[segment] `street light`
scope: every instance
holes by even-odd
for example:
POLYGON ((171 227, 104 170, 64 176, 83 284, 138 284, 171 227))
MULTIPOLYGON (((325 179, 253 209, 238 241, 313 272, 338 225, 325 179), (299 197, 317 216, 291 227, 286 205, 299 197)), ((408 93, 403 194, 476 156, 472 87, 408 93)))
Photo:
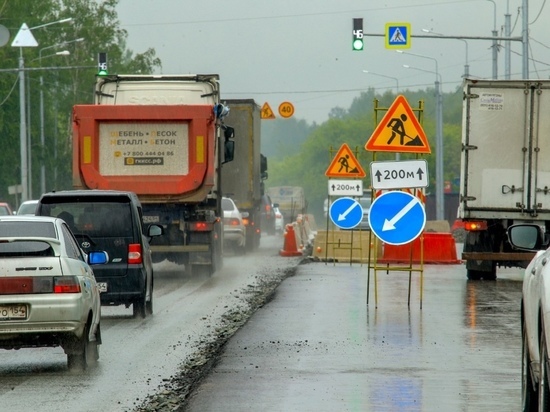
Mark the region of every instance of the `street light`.
POLYGON ((393 77, 377 73, 372 72, 367 70, 363 70, 363 72, 369 74, 386 78, 391 79, 393 79, 396 83, 396 93, 399 93, 399 83, 398 78, 393 77))
MULTIPOLYGON (((430 71, 428 72, 436 74, 435 86, 436 92, 436 220, 444 220, 444 180, 443 140, 442 101, 440 74, 438 68, 438 61, 433 57, 396 50, 398 53, 403 53, 422 58, 429 59, 435 62, 435 72, 430 71)), ((413 68, 410 66, 404 65, 408 68, 413 68)), ((417 69, 421 71, 428 71, 421 69, 417 69)))
MULTIPOLYGON (((465 46, 465 56, 464 73, 463 77, 468 79, 469 75, 469 69, 468 48, 468 44, 467 40, 458 38, 454 40, 459 40, 464 42, 465 46)), ((422 29, 423 32, 427 33, 431 33, 440 36, 444 36, 444 34, 440 33, 434 32, 430 29, 422 29)))
POLYGON ((496 28, 496 4, 494 0, 487 0, 485 1, 489 1, 494 4, 493 5, 494 11, 494 17, 493 22, 494 20, 492 35, 494 37, 492 43, 492 78, 497 80, 498 76, 498 70, 497 61, 498 57, 497 55, 498 49, 496 37, 498 36, 498 32, 496 28))
POLYGON ((19 76, 20 110, 20 141, 21 185, 22 189, 21 198, 22 201, 28 200, 29 187, 28 180, 29 179, 28 172, 27 151, 28 151, 26 138, 27 132, 25 100, 25 77, 23 51, 23 47, 36 47, 38 44, 32 35, 32 30, 45 27, 50 25, 72 21, 72 17, 40 25, 30 28, 24 22, 12 43, 12 47, 19 47, 20 51, 19 62, 19 76))
MULTIPOLYGON (((40 132, 41 154, 40 181, 41 193, 46 193, 46 174, 44 157, 45 159, 45 134, 44 111, 44 97, 43 93, 44 87, 42 71, 40 77, 40 132)), ((45 50, 57 47, 65 46, 72 43, 85 41, 83 37, 69 41, 66 41, 45 47, 39 50, 39 64, 42 68, 42 58, 54 56, 70 55, 70 51, 66 50, 54 53, 46 56, 42 56, 42 52, 45 50)))
MULTIPOLYGON (((45 155, 45 135, 44 130, 45 126, 44 119, 44 84, 42 72, 41 71, 40 78, 40 143, 41 147, 40 182, 41 193, 46 193, 46 182, 45 163, 44 159, 45 155)), ((65 56, 70 55, 70 51, 66 50, 61 51, 45 56, 41 55, 42 51, 48 48, 55 47, 53 46, 49 46, 44 48, 39 51, 39 63, 42 68, 42 58, 45 58, 55 56, 65 56)), ((29 154, 31 149, 29 148, 29 154)))

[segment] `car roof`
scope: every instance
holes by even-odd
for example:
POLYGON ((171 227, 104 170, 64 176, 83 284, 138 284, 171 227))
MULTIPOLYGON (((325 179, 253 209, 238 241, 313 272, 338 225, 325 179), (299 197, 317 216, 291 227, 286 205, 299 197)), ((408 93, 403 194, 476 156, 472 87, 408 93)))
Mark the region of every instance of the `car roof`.
POLYGON ((64 198, 71 197, 79 198, 92 197, 102 197, 106 198, 111 197, 127 197, 131 199, 136 205, 141 205, 138 196, 134 192, 128 191, 108 190, 104 190, 93 189, 89 190, 70 190, 54 191, 46 193, 42 195, 39 201, 40 203, 44 203, 43 200, 46 199, 64 198))
POLYGON ((0 216, 0 222, 5 221, 27 221, 34 222, 38 221, 45 222, 43 221, 55 223, 61 219, 54 217, 46 216, 24 215, 10 215, 8 216, 0 216))

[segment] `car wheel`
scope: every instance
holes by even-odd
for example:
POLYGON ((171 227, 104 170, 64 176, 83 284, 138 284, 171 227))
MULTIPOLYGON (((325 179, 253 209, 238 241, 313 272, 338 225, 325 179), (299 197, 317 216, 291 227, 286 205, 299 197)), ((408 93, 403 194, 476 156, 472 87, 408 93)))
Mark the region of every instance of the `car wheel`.
POLYGON ((537 393, 535 387, 534 389, 530 368, 530 356, 527 341, 527 335, 525 323, 522 322, 523 325, 522 330, 522 404, 524 412, 533 412, 537 410, 537 393))
POLYGON ((89 324, 87 324, 82 337, 73 341, 70 345, 67 355, 67 359, 68 369, 72 371, 82 371, 88 368, 90 359, 96 356, 99 357, 97 345, 89 340, 89 324), (89 353, 91 349, 92 353, 89 353))
POLYGON ((153 273, 152 274, 150 295, 150 299, 146 302, 146 315, 152 315, 153 313, 153 284, 154 280, 153 273))
POLYGON ((141 296, 134 300, 132 307, 133 307, 133 317, 138 317, 138 316, 143 319, 145 319, 147 315, 146 300, 146 296, 145 291, 144 291, 141 296))
POLYGON ((89 367, 93 367, 97 365, 99 358, 99 346, 101 341, 100 334, 101 336, 100 328, 100 324, 98 324, 96 332, 95 341, 88 341, 87 358, 87 364, 89 367))
POLYGON ((550 411, 550 394, 548 378, 548 352, 546 346, 546 340, 544 328, 541 333, 540 344, 540 371, 538 387, 538 412, 546 412, 550 411))

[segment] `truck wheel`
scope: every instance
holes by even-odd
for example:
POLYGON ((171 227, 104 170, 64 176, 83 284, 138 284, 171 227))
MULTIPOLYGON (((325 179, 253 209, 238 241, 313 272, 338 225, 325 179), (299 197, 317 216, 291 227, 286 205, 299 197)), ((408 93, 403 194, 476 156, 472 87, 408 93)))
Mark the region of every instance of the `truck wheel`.
POLYGON ((476 270, 467 270, 467 278, 470 280, 480 280, 482 276, 483 272, 476 270))

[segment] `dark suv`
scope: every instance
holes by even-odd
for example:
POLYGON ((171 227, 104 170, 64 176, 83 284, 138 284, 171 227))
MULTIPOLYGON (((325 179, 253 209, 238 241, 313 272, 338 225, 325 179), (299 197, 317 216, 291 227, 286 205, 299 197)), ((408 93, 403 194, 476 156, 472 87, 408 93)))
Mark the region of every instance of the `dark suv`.
POLYGON ((107 263, 94 269, 94 273, 101 292, 101 304, 107 306, 124 305, 128 308, 132 304, 134 316, 144 317, 153 313, 153 267, 149 242, 153 237, 161 235, 163 230, 160 225, 143 225, 142 208, 136 194, 132 192, 101 190, 70 190, 43 194, 37 205, 36 215, 60 217, 69 225, 84 252, 99 250, 106 251, 109 258, 107 263))

